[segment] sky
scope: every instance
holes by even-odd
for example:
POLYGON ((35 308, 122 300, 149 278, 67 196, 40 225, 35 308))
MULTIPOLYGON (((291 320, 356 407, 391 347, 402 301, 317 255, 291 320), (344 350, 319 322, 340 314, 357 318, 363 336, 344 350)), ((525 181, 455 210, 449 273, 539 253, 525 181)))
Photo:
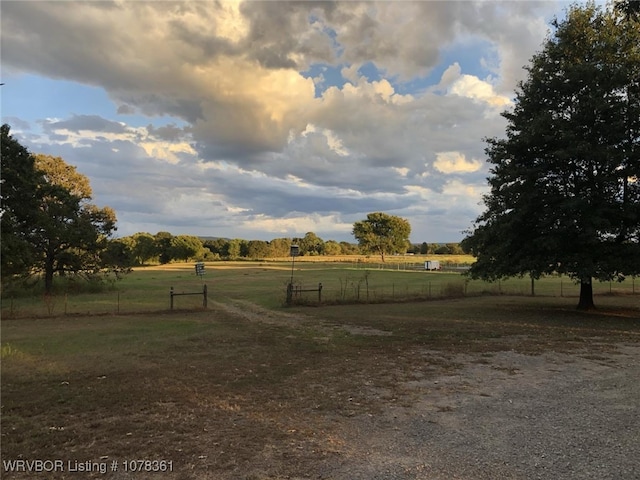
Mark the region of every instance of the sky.
POLYGON ((356 242, 351 233, 354 222, 377 210, 409 220, 412 243, 459 242, 483 209, 482 196, 488 192, 484 138, 505 136, 506 121, 499 113, 512 108, 517 83, 527 77, 524 67, 543 44, 554 16, 562 17, 569 3, 556 1, 423 1, 343 2, 225 1, 5 1, 1 1, 1 117, 11 128, 11 134, 31 151, 61 157, 90 179, 95 205, 113 207, 118 219, 116 236, 160 232, 253 240, 301 237, 311 231, 325 240, 356 242))

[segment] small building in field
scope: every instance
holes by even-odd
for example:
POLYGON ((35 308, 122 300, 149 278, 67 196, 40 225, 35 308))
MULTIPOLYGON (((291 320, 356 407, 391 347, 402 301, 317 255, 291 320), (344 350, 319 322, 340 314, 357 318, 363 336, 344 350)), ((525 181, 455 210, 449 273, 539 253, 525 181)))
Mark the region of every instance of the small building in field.
POLYGON ((439 270, 441 269, 440 262, 438 261, 425 261, 425 270, 430 271, 434 271, 439 270))

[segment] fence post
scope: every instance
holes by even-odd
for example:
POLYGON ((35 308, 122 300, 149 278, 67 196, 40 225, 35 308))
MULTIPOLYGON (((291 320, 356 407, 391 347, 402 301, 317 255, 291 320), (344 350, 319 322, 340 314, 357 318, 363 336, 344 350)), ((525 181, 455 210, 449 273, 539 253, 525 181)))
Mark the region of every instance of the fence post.
POLYGON ((207 286, 205 283, 203 286, 203 306, 206 310, 208 302, 207 293, 207 286))
POLYGON ((319 283, 318 288, 318 299, 319 303, 321 303, 322 295, 322 287, 323 289, 322 283, 319 283))
POLYGON ((170 309, 173 310, 174 304, 174 289, 172 286, 170 289, 170 309))
POLYGON ((287 286, 287 290, 286 303, 289 305, 291 305, 292 301, 293 291, 293 285, 292 283, 288 283, 287 286))

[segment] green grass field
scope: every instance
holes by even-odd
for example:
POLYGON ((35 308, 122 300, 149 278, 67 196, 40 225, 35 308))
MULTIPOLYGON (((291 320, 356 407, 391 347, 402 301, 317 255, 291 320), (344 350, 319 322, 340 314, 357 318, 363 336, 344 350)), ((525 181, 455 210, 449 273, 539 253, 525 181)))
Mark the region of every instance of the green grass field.
MULTIPOLYGON (((209 300, 223 301, 227 298, 249 299, 267 308, 281 308, 286 302, 286 286, 293 276, 294 285, 300 289, 315 289, 322 283, 322 301, 329 304, 362 302, 381 303, 481 295, 531 295, 531 282, 529 278, 515 278, 492 283, 469 279, 457 272, 429 272, 411 269, 420 267, 420 262, 391 262, 387 263, 299 261, 295 262, 273 262, 227 262, 207 263, 204 278, 196 276, 193 264, 173 264, 165 266, 140 268, 97 293, 68 293, 63 281, 58 283, 57 292, 50 296, 39 295, 29 296, 3 295, 2 300, 2 318, 69 315, 120 314, 168 310, 170 305, 170 289, 177 293, 201 292, 206 282, 209 300)), ((550 276, 535 281, 534 290, 536 296, 577 297, 580 287, 567 277, 550 276)), ((595 295, 619 295, 640 293, 640 281, 636 286, 636 279, 630 278, 622 282, 594 282, 595 295)), ((202 306, 202 296, 174 296, 174 308, 179 309, 196 309, 202 306)), ((296 297, 294 301, 312 304, 318 301, 318 293, 308 292, 296 297)))

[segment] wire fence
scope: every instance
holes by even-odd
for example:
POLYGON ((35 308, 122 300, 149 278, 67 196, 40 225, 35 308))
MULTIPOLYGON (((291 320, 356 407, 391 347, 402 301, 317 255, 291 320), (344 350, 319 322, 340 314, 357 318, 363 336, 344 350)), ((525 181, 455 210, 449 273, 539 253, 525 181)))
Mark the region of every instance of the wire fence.
MULTIPOLYGON (((492 282, 473 280, 463 276, 440 275, 432 273, 423 281, 399 281, 382 283, 370 281, 367 275, 342 279, 337 283, 324 282, 322 295, 323 301, 328 303, 375 302, 453 298, 483 295, 540 296, 561 297, 578 297, 580 293, 580 285, 568 277, 560 276, 552 276, 533 281, 529 278, 513 278, 492 282)), ((633 295, 640 294, 640 281, 633 277, 622 282, 612 281, 601 282, 593 281, 593 295, 633 295)), ((310 297, 298 303, 313 303, 310 297)), ((303 282, 299 288, 306 288, 303 282)))
MULTIPOLYGON (((370 264, 368 269, 308 271, 297 272, 293 287, 297 292, 292 303, 297 304, 376 302, 390 302, 453 298, 483 295, 504 295, 564 297, 579 297, 580 285, 568 277, 553 275, 533 281, 527 277, 488 282, 470 279, 454 270, 435 272, 412 273, 408 265, 399 268, 407 273, 382 273, 370 264), (317 291, 322 283, 321 296, 317 291)), ((2 319, 81 315, 112 315, 170 311, 172 307, 177 311, 206 309, 202 295, 181 295, 201 291, 204 285, 198 280, 187 281, 170 291, 171 284, 150 286, 141 280, 138 288, 134 279, 126 285, 91 293, 63 293, 25 297, 3 296, 1 300, 2 319)), ((287 303, 287 289, 289 274, 284 270, 279 277, 271 277, 258 283, 251 283, 251 278, 245 273, 235 286, 227 279, 216 280, 213 274, 209 280, 209 299, 222 302, 226 298, 239 298, 276 308, 287 303)), ((631 276, 622 282, 593 282, 593 295, 637 295, 640 309, 640 279, 631 276)), ((398 265, 380 270, 398 270, 398 265)), ((265 277, 270 274, 260 271, 265 277)))
POLYGON ((96 315, 110 315, 131 314, 155 312, 207 309, 206 295, 200 286, 200 292, 195 292, 194 287, 180 288, 173 289, 169 287, 164 287, 142 293, 133 289, 111 290, 95 293, 72 294, 64 293, 47 295, 43 294, 35 297, 2 297, 2 319, 8 319, 38 317, 96 315))

